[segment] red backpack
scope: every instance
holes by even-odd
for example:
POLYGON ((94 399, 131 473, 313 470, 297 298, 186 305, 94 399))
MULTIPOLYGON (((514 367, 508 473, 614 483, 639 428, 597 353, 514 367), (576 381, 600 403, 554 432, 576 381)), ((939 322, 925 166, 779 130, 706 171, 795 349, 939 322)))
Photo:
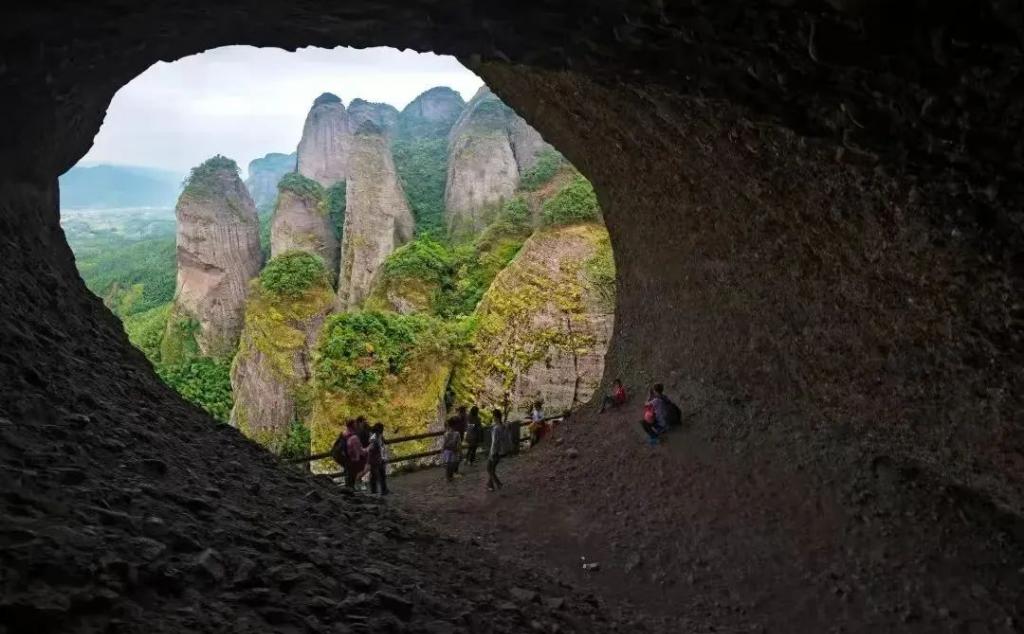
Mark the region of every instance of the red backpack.
POLYGON ((656 421, 656 415, 654 405, 649 402, 644 404, 643 417, 645 422, 652 424, 656 421))

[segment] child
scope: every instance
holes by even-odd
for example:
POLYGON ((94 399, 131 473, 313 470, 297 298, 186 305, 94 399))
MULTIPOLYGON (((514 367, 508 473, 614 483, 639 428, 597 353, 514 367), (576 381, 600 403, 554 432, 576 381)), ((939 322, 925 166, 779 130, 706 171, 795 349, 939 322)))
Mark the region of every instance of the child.
POLYGON ((378 487, 382 496, 389 494, 386 479, 386 472, 387 450, 384 438, 384 425, 379 422, 371 427, 371 434, 367 451, 370 474, 370 487, 371 493, 378 494, 378 487))
POLYGON ((450 418, 446 423, 446 431, 443 437, 442 444, 442 461, 445 466, 446 481, 451 482, 458 468, 460 457, 461 434, 457 430, 457 425, 454 420, 450 418))

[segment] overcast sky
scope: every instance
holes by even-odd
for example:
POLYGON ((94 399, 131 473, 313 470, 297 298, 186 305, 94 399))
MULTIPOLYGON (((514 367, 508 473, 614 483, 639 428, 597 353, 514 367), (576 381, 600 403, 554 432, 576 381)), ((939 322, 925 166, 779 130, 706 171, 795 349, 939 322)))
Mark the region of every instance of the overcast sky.
POLYGON ((249 161, 270 152, 292 152, 300 139, 303 121, 314 98, 324 92, 333 92, 347 104, 356 97, 390 104, 400 109, 427 88, 444 84, 460 92, 467 101, 483 82, 452 57, 383 48, 362 49, 338 48, 332 50, 309 48, 292 53, 278 49, 235 46, 217 49, 169 63, 158 62, 117 92, 92 147, 79 164, 109 163, 165 168, 182 173, 218 152, 237 161, 244 174, 249 161))

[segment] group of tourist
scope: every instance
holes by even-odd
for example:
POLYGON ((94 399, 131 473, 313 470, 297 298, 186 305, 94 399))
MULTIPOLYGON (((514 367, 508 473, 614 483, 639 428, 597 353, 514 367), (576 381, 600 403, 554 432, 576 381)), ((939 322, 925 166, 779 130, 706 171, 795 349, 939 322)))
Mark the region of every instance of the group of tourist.
MULTIPOLYGON (((451 483, 460 474, 460 466, 464 457, 471 464, 475 463, 478 450, 485 439, 486 435, 480 416, 479 408, 475 406, 469 409, 465 406, 460 406, 456 414, 445 422, 445 432, 442 438, 442 462, 445 468, 445 479, 451 483)), ((490 429, 490 441, 487 451, 487 470, 488 474, 487 491, 493 491, 503 486, 497 474, 497 468, 501 458, 514 448, 510 430, 500 409, 493 409, 492 414, 492 425, 490 429)))
POLYGON ((387 446, 384 436, 384 425, 380 422, 370 425, 364 417, 348 420, 343 431, 336 440, 331 451, 331 456, 343 469, 346 487, 352 488, 368 474, 370 491, 384 496, 389 493, 386 476, 387 446))
MULTIPOLYGON (((446 420, 442 441, 441 455, 446 481, 451 482, 460 475, 460 467, 463 460, 475 465, 479 448, 487 442, 486 452, 488 477, 487 490, 492 491, 503 487, 496 470, 502 458, 516 449, 518 440, 506 422, 501 409, 493 409, 489 440, 481 419, 479 408, 460 406, 454 415, 446 420)), ((383 423, 369 424, 365 418, 360 417, 346 422, 345 429, 335 442, 330 455, 343 468, 347 488, 352 488, 369 474, 369 491, 383 495, 389 494, 386 477, 387 449, 383 423)), ((643 407, 643 418, 640 425, 651 445, 659 444, 668 430, 681 424, 681 412, 678 406, 664 394, 664 386, 658 382, 651 389, 643 407)), ((536 401, 530 411, 529 420, 530 446, 534 446, 544 438, 548 429, 542 402, 536 401)), ((611 394, 604 396, 600 412, 621 407, 627 403, 629 397, 620 379, 613 381, 611 394)))

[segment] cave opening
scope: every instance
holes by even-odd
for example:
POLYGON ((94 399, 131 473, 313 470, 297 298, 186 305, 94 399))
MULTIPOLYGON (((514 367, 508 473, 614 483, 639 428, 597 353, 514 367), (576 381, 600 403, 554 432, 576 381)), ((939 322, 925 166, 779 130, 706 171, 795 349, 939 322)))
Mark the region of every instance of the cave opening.
MULTIPOLYGON (((615 264, 592 184, 531 126, 454 58, 389 49, 266 49, 225 47, 153 66, 117 91, 92 147, 82 160, 60 178, 61 224, 86 285, 121 320, 131 343, 145 354, 162 380, 191 402, 287 460, 324 453, 354 417, 385 422, 389 436, 402 437, 440 430, 459 407, 477 406, 486 424, 496 407, 518 421, 538 403, 553 415, 585 406, 600 385, 615 307, 615 264)), ((428 450, 433 438, 394 448, 393 461, 428 450)))
POLYGON ((916 12, 865 2, 519 4, 514 12, 495 4, 375 3, 268 3, 257 9, 235 3, 17 8, 3 24, 0 120, 0 467, 1 626, 13 631, 189 631, 327 628, 349 625, 437 630, 457 613, 456 629, 579 631, 631 630, 936 631, 953 629, 1013 632, 1021 621, 1024 457, 1021 312, 1020 129, 1021 10, 1006 3, 923 3, 916 12), (421 514, 431 529, 366 497, 344 495, 319 479, 282 470, 267 452, 188 404, 159 380, 106 306, 85 291, 59 223, 58 177, 86 153, 115 91, 152 64, 233 43, 285 47, 383 44, 456 55, 593 182, 616 253, 617 319, 603 372, 636 388, 660 380, 690 415, 684 441, 653 449, 634 443, 632 420, 583 417, 565 443, 514 467, 521 484, 491 498, 471 496, 468 515, 440 506, 421 514), (548 564, 559 564, 562 578, 600 598, 583 597, 550 580, 548 564), (457 532, 464 518, 493 518, 474 535, 457 532), (635 609, 617 601, 631 589, 651 600, 635 609), (466 538, 457 544, 437 537, 437 528, 466 538))

